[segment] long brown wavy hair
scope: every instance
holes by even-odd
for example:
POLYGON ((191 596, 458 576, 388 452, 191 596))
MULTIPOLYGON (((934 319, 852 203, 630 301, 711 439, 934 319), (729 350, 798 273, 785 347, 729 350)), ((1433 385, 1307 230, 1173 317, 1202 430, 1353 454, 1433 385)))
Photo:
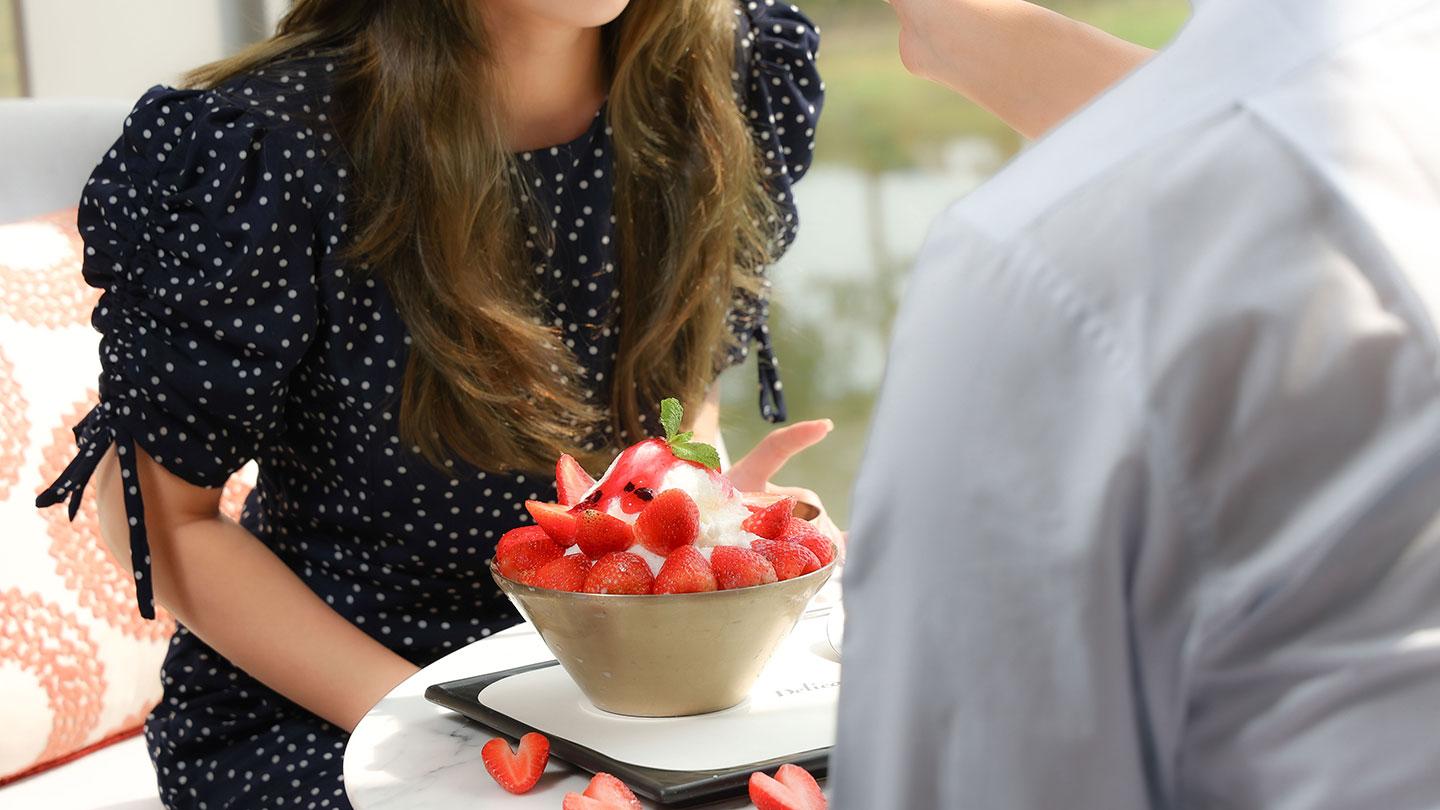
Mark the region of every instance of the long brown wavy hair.
POLYGON ((296 0, 272 38, 188 76, 190 85, 207 88, 310 51, 323 51, 336 62, 334 121, 353 169, 351 257, 382 275, 412 338, 400 403, 400 433, 437 464, 455 456, 486 469, 542 469, 595 436, 608 420, 618 435, 642 436, 643 409, 669 395, 697 405, 733 339, 725 317, 737 295, 753 291, 778 233, 761 157, 735 98, 735 0, 634 0, 602 33, 614 154, 614 204, 620 285, 619 345, 607 409, 585 395, 579 362, 539 312, 526 228, 545 224, 523 204, 523 172, 504 143, 491 40, 473 0, 296 0))

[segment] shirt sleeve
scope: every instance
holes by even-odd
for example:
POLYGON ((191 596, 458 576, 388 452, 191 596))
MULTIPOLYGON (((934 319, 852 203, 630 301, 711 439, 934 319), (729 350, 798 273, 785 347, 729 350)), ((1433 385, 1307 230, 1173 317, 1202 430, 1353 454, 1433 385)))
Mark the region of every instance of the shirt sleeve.
POLYGON ((982 236, 941 221, 923 252, 891 346, 887 376, 855 494, 856 509, 845 573, 846 622, 838 742, 831 774, 838 807, 1149 808, 1143 750, 1137 734, 1143 715, 1133 688, 1134 654, 1127 615, 1130 561, 1149 478, 1136 373, 1109 348, 1111 337, 1064 277, 1038 258, 992 246, 982 236))
POLYGON ((156 88, 142 98, 125 122, 121 137, 101 160, 84 189, 77 222, 85 245, 84 278, 103 292, 91 319, 101 336, 100 402, 75 429, 79 454, 37 501, 43 507, 69 499, 72 516, 99 460, 113 444, 120 460, 141 614, 154 618, 142 500, 133 455, 137 446, 172 473, 197 486, 217 487, 283 432, 289 380, 317 329, 312 215, 300 176, 259 117, 239 110, 214 93, 156 88))
POLYGON ((1432 728, 1440 697, 1440 518, 1440 384, 1433 321, 1408 281, 1429 272, 1416 247, 1414 219, 1384 231, 1347 185, 1324 176, 1314 155, 1354 148, 1346 132, 1322 132, 1304 156, 1268 123, 1242 111, 1177 133, 996 244, 955 213, 937 223, 900 314, 885 386, 856 493, 856 519, 845 581, 847 621, 835 781, 838 807, 1101 807, 1118 810, 1173 806, 1281 810, 1436 806, 1440 738, 1432 728))
MULTIPOLYGON (((823 104, 824 86, 816 65, 820 32, 796 6, 771 0, 747 0, 738 6, 736 82, 741 106, 763 157, 764 169, 776 206, 777 225, 773 259, 783 255, 798 232, 798 215, 792 188, 805 174, 813 158, 815 131, 823 104)), ((769 330, 769 280, 762 279, 760 292, 740 294, 730 315, 731 328, 737 339, 728 359, 731 365, 744 361, 752 343, 758 344, 759 393, 761 416, 774 423, 786 419, 783 388, 769 330)))
POLYGON ((1303 82, 1257 102, 1264 112, 1237 116, 1205 140, 1191 136, 1185 146, 1207 160, 1153 160, 1142 175, 1152 190, 1146 215, 1152 253, 1150 372, 1157 427, 1170 437, 1177 471, 1191 490, 1199 549, 1186 561, 1196 613, 1186 643, 1184 714, 1176 743, 1160 752, 1179 764, 1173 782, 1178 804, 1281 810, 1440 807, 1440 510, 1440 376, 1433 319, 1416 287, 1432 276, 1427 228, 1417 219, 1387 219, 1389 196, 1409 187, 1414 160, 1401 149, 1374 164, 1360 159, 1353 133, 1340 129, 1289 130, 1265 117, 1278 104, 1316 103, 1303 82))

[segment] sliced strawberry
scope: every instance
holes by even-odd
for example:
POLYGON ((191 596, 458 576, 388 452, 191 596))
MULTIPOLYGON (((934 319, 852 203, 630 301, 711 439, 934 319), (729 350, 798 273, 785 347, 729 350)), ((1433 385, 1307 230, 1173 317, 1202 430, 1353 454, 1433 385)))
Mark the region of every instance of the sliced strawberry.
POLYGON ((613 552, 624 551, 634 545, 634 533, 631 525, 623 520, 595 509, 585 509, 579 512, 575 536, 576 542, 583 553, 593 560, 613 552))
POLYGON ((778 579, 787 580, 819 570, 822 566, 816 555, 803 545, 799 543, 760 538, 751 543, 751 548, 769 560, 775 570, 778 579))
POLYGON ((642 806, 636 795, 620 780, 609 773, 596 773, 585 790, 584 796, 601 802, 601 806, 610 810, 642 810, 642 806))
POLYGON ((578 520, 568 507, 560 504, 529 500, 524 505, 537 524, 556 542, 565 548, 574 545, 578 520))
POLYGON ((651 501, 639 515, 634 526, 635 539, 646 549, 661 556, 669 555, 676 548, 694 543, 699 535, 699 510, 693 499, 683 490, 673 489, 662 492, 651 501))
POLYGON ((564 554, 564 549, 557 544, 539 527, 526 526, 511 530, 501 537, 496 549, 496 564, 502 575, 511 580, 529 584, 531 579, 541 567, 564 554))
POLYGON ((819 561, 822 567, 828 565, 836 559, 836 551, 834 543, 823 536, 817 537, 805 537, 798 543, 809 550, 819 561))
POLYGON ((594 486, 595 481, 573 457, 562 453, 557 462, 556 473, 556 481, 559 503, 567 507, 577 505, 589 489, 594 486))
POLYGON ((612 810, 612 806, 595 799, 572 792, 567 792, 564 797, 561 810, 612 810))
POLYGON ((812 552, 819 560, 822 566, 829 565, 835 558, 836 552, 832 541, 807 521, 797 518, 792 518, 781 540, 801 544, 812 552))
POLYGON ((782 534, 777 539, 793 542, 798 542, 807 537, 825 537, 811 522, 792 516, 789 520, 782 534))
POLYGON ((549 757, 550 743, 544 735, 532 732, 520 737, 518 754, 512 751, 508 742, 500 738, 491 739, 482 747, 482 758, 485 768, 501 787, 514 794, 522 794, 533 788, 543 774, 549 757))
POLYGON ((703 555, 692 545, 686 545, 675 549, 666 559, 655 579, 653 593, 660 594, 694 593, 714 591, 718 589, 718 584, 709 564, 703 555))
POLYGON ((595 562, 585 580, 583 592, 595 594, 652 594, 654 579, 648 564, 645 559, 635 554, 621 551, 607 554, 595 562))
POLYGON ((756 772, 751 775, 749 783, 749 793, 752 803, 760 810, 826 810, 828 803, 818 784, 809 772, 795 765, 782 765, 773 778, 761 772, 756 772))
POLYGON ((551 561, 539 568, 528 583, 536 587, 571 592, 580 592, 591 567, 590 561, 582 554, 567 554, 551 561))
POLYGON ((718 546, 711 550, 711 567, 719 588, 725 590, 748 587, 776 582, 778 578, 773 566, 764 556, 750 549, 734 546, 718 546))
POLYGON ((785 532, 793 515, 796 499, 792 497, 786 497, 752 515, 741 523, 743 529, 764 538, 772 540, 780 538, 785 532))

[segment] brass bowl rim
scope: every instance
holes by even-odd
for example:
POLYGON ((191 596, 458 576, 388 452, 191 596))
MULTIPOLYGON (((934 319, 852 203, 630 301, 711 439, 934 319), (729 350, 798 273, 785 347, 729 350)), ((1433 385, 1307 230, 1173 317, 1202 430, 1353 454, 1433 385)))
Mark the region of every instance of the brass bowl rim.
POLYGON ((672 602, 680 598, 693 598, 716 597, 723 594, 754 593, 773 587, 797 583, 824 575, 828 576, 839 561, 838 556, 829 563, 810 573, 784 580, 741 588, 674 594, 597 594, 536 587, 509 578, 500 573, 495 559, 491 558, 487 563, 491 573, 498 583, 503 582, 502 589, 519 591, 537 595, 558 595, 580 601, 647 601, 664 600, 672 602))

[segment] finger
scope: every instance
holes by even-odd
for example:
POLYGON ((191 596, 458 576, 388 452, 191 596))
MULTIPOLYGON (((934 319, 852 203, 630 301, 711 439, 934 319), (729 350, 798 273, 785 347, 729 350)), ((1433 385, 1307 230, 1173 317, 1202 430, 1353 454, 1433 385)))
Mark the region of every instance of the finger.
POLYGON ((767 435, 747 454, 733 465, 727 474, 734 485, 742 491, 762 490, 765 484, 791 457, 824 439, 833 430, 833 423, 828 419, 803 422, 776 430, 767 435))

